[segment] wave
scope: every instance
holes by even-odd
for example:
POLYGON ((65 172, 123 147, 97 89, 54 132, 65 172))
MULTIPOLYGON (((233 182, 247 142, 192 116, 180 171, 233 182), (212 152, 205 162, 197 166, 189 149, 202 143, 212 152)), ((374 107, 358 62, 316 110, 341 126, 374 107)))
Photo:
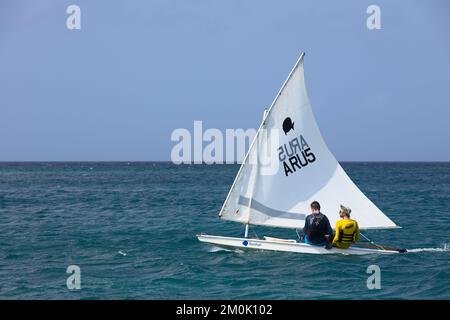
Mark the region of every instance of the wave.
POLYGON ((246 251, 239 249, 235 248, 231 249, 228 249, 223 247, 215 246, 210 246, 208 250, 208 252, 214 253, 215 252, 219 252, 223 251, 230 252, 242 253, 246 251))
POLYGON ((450 245, 446 243, 446 244, 443 245, 443 247, 437 248, 424 248, 408 249, 407 252, 415 253, 420 252, 446 252, 450 251, 450 245))
POLYGON ((212 252, 227 251, 234 251, 232 250, 216 246, 209 246, 208 251, 214 253, 212 252))

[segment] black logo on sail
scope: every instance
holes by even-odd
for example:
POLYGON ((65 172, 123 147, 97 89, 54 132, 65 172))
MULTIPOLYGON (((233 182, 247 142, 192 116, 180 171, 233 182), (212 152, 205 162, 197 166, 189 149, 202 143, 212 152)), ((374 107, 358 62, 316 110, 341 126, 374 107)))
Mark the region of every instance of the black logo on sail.
POLYGON ((288 117, 283 121, 283 125, 282 125, 285 135, 287 135, 287 134, 291 129, 294 130, 294 121, 293 123, 290 117, 288 117))
MULTIPOLYGON (((285 175, 288 176, 294 173, 307 166, 307 165, 316 161, 316 157, 311 148, 306 141, 302 134, 300 134, 278 148, 278 152, 279 160, 282 164, 284 169, 285 175)), ((283 130, 286 136, 291 129, 294 130, 294 123, 290 117, 287 117, 283 122, 283 130)))

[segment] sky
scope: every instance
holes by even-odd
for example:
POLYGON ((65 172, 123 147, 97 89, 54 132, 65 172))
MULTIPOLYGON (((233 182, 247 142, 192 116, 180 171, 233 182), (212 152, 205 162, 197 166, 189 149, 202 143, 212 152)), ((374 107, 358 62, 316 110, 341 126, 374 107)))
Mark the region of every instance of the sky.
POLYGON ((202 120, 204 129, 258 128, 264 108, 269 106, 301 52, 305 51, 305 75, 310 101, 321 131, 330 149, 339 161, 450 161, 450 8, 448 0, 351 1, 247 0, 107 0, 13 0, 0 0, 0 161, 167 161, 175 144, 170 139, 172 131, 181 127, 193 131, 194 120, 202 120), (81 30, 69 30, 66 25, 68 5, 77 4, 81 10, 81 30), (369 30, 366 25, 368 5, 379 5, 381 12, 381 30, 369 30))

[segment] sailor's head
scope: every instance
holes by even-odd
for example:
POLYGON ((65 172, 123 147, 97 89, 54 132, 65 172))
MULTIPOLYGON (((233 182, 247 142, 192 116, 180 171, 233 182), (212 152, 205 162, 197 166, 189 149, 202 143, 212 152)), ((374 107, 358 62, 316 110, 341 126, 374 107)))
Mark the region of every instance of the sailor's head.
POLYGON ((342 218, 346 217, 350 217, 351 212, 351 208, 345 206, 341 204, 340 206, 339 215, 342 218))
POLYGON ((315 201, 313 201, 310 205, 312 213, 319 213, 320 211, 320 206, 319 202, 315 201))

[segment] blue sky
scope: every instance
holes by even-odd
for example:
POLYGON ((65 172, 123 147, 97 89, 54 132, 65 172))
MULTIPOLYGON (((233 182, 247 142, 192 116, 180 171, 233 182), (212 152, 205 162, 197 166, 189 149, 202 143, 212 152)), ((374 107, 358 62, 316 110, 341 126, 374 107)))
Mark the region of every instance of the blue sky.
POLYGON ((450 161, 450 20, 448 16, 450 1, 420 1, 326 1, 208 0, 146 1, 28 0, 10 1, 0 0, 0 161, 30 160, 170 160, 170 152, 174 144, 169 138, 175 128, 192 129, 194 120, 202 120, 204 128, 257 128, 262 116, 262 110, 270 104, 301 51, 306 51, 305 65, 307 85, 312 106, 327 144, 339 160, 376 161, 385 160, 450 161), (66 27, 66 8, 71 4, 80 5, 82 30, 69 31, 66 27), (372 3, 381 7, 381 30, 367 30, 367 8, 372 3))

